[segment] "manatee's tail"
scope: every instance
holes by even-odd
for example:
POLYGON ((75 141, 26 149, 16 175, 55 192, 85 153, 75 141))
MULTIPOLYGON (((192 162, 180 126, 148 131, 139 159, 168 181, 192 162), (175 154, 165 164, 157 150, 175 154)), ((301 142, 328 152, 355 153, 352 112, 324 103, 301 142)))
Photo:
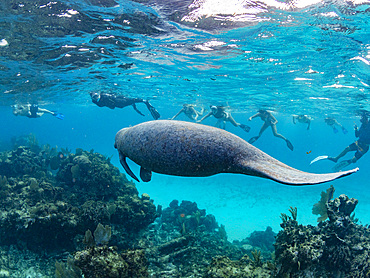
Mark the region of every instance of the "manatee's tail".
POLYGON ((243 163, 243 168, 245 169, 241 172, 248 175, 252 175, 270 179, 283 184, 299 186, 302 185, 309 185, 318 184, 331 181, 351 174, 357 172, 360 168, 356 168, 351 170, 332 173, 321 174, 317 174, 305 172, 298 170, 287 165, 271 157, 266 154, 263 154, 258 161, 247 161, 243 163))

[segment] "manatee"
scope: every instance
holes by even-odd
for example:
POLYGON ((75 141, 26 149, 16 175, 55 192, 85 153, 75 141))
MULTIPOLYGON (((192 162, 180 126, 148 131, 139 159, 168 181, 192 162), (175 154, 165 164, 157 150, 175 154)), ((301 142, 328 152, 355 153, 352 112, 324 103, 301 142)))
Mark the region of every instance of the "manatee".
POLYGON ((140 177, 145 182, 151 181, 152 172, 163 174, 188 177, 206 177, 221 173, 237 173, 270 179, 283 184, 294 185, 304 185, 317 184, 329 181, 355 173, 359 168, 341 172, 321 174, 316 174, 304 172, 291 167, 270 156, 239 137, 222 129, 195 123, 171 120, 159 120, 146 122, 130 127, 121 129, 115 136, 115 147, 118 151, 121 164, 127 173, 138 182, 139 180, 130 169, 126 162, 126 157, 141 166, 140 177))

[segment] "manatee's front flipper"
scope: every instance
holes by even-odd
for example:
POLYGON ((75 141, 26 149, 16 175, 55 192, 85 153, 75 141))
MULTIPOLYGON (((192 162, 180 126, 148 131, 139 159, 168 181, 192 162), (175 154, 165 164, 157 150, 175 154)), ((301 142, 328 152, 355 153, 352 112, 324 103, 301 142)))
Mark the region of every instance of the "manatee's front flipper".
POLYGON ((138 178, 136 177, 127 164, 126 159, 126 158, 119 150, 119 159, 121 164, 125 170, 127 174, 128 174, 134 179, 138 182, 140 182, 138 178))
POLYGON ((324 156, 319 156, 314 159, 310 162, 310 165, 316 162, 321 160, 328 159, 328 156, 326 155, 322 155, 324 156))
POLYGON ((145 116, 143 113, 138 110, 135 104, 136 103, 132 104, 133 107, 135 111, 139 114, 143 116, 145 116))
POLYGON ((150 181, 152 176, 152 172, 142 167, 140 169, 140 176, 143 182, 148 182, 150 181))
POLYGON ((351 164, 351 160, 344 160, 342 161, 337 164, 332 168, 334 172, 335 171, 340 171, 344 168, 351 164))
POLYGON ((265 154, 261 154, 256 160, 247 160, 243 162, 244 168, 243 174, 252 175, 266 178, 271 179, 280 183, 291 185, 309 185, 322 183, 334 180, 351 174, 358 171, 358 168, 346 171, 333 173, 319 174, 315 174, 301 171, 291 167, 265 154))

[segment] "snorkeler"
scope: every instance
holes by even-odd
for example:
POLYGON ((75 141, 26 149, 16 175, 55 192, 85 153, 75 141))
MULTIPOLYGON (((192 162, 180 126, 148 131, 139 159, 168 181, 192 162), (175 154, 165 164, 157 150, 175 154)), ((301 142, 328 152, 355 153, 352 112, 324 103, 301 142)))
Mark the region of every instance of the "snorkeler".
POLYGON ((157 120, 160 116, 159 112, 149 103, 149 101, 139 98, 132 98, 126 97, 122 95, 118 95, 106 93, 102 93, 92 92, 90 94, 93 103, 94 103, 100 107, 107 107, 111 109, 118 108, 124 108, 124 107, 132 105, 135 111, 141 115, 144 116, 144 114, 139 111, 136 106, 136 103, 144 103, 147 107, 151 114, 154 119, 157 120))
POLYGON ((198 116, 202 116, 204 112, 204 108, 202 108, 200 112, 196 111, 193 104, 183 104, 183 108, 174 116, 170 119, 173 120, 177 117, 182 113, 183 113, 190 119, 194 121, 197 121, 198 116))
POLYGON ((338 126, 343 130, 341 131, 345 134, 349 133, 348 132, 347 129, 342 126, 337 120, 332 117, 326 117, 324 120, 326 124, 330 126, 331 127, 332 127, 334 133, 338 133, 338 129, 335 127, 338 126))
POLYGON ((45 112, 46 113, 50 114, 61 120, 65 119, 64 118, 64 115, 60 113, 55 112, 42 108, 35 104, 29 104, 21 105, 17 104, 12 106, 13 110, 13 114, 16 116, 24 116, 30 118, 37 118, 43 116, 45 112))
POLYGON ((215 126, 219 128, 225 129, 227 121, 234 125, 235 127, 239 127, 243 129, 244 131, 248 132, 250 131, 250 127, 246 125, 238 123, 237 123, 231 115, 231 113, 225 111, 227 107, 223 106, 218 106, 210 105, 211 110, 209 113, 199 120, 196 122, 200 123, 207 118, 211 116, 214 116, 217 120, 217 121, 215 126))
POLYGON ((249 121, 257 117, 260 117, 262 121, 264 121, 263 125, 260 130, 259 135, 251 138, 248 142, 252 144, 256 141, 270 125, 274 136, 282 139, 286 141, 287 145, 288 148, 293 151, 294 148, 291 142, 282 135, 277 133, 277 130, 276 125, 278 122, 274 116, 273 117, 272 113, 266 110, 260 109, 257 114, 254 115, 249 118, 249 121))
POLYGON ((300 123, 306 123, 308 124, 307 129, 308 131, 310 128, 311 121, 314 119, 310 116, 306 115, 293 115, 293 122, 295 125, 297 120, 300 123))
POLYGON ((310 165, 318 161, 325 159, 332 161, 337 163, 340 158, 344 156, 351 151, 356 151, 353 158, 348 160, 344 160, 337 164, 333 169, 335 171, 339 171, 352 163, 356 163, 369 149, 370 139, 370 126, 368 117, 364 113, 361 118, 361 126, 359 130, 357 125, 354 126, 355 136, 359 138, 359 139, 345 148, 339 155, 335 157, 326 156, 320 156, 311 161, 310 165))

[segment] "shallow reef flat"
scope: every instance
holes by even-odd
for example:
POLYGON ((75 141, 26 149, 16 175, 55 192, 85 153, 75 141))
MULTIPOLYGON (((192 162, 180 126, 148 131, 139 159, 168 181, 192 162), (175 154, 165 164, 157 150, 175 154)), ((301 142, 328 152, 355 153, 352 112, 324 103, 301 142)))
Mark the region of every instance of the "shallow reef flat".
POLYGON ((20 144, 15 144, 13 149, 0 153, 0 277, 83 277, 87 278, 114 277, 204 277, 208 278, 235 277, 370 277, 370 231, 368 227, 359 225, 353 215, 358 200, 342 195, 333 199, 333 189, 330 196, 323 194, 320 202, 314 206, 321 216, 317 226, 298 224, 296 209, 290 208, 290 215, 282 214, 281 230, 276 234, 269 226, 265 231, 255 231, 242 241, 227 241, 227 227, 218 224, 216 218, 202 209, 194 202, 173 200, 166 209, 156 205, 147 193, 139 196, 134 183, 130 181, 112 165, 109 158, 93 151, 60 149, 40 145, 31 137, 20 144))

